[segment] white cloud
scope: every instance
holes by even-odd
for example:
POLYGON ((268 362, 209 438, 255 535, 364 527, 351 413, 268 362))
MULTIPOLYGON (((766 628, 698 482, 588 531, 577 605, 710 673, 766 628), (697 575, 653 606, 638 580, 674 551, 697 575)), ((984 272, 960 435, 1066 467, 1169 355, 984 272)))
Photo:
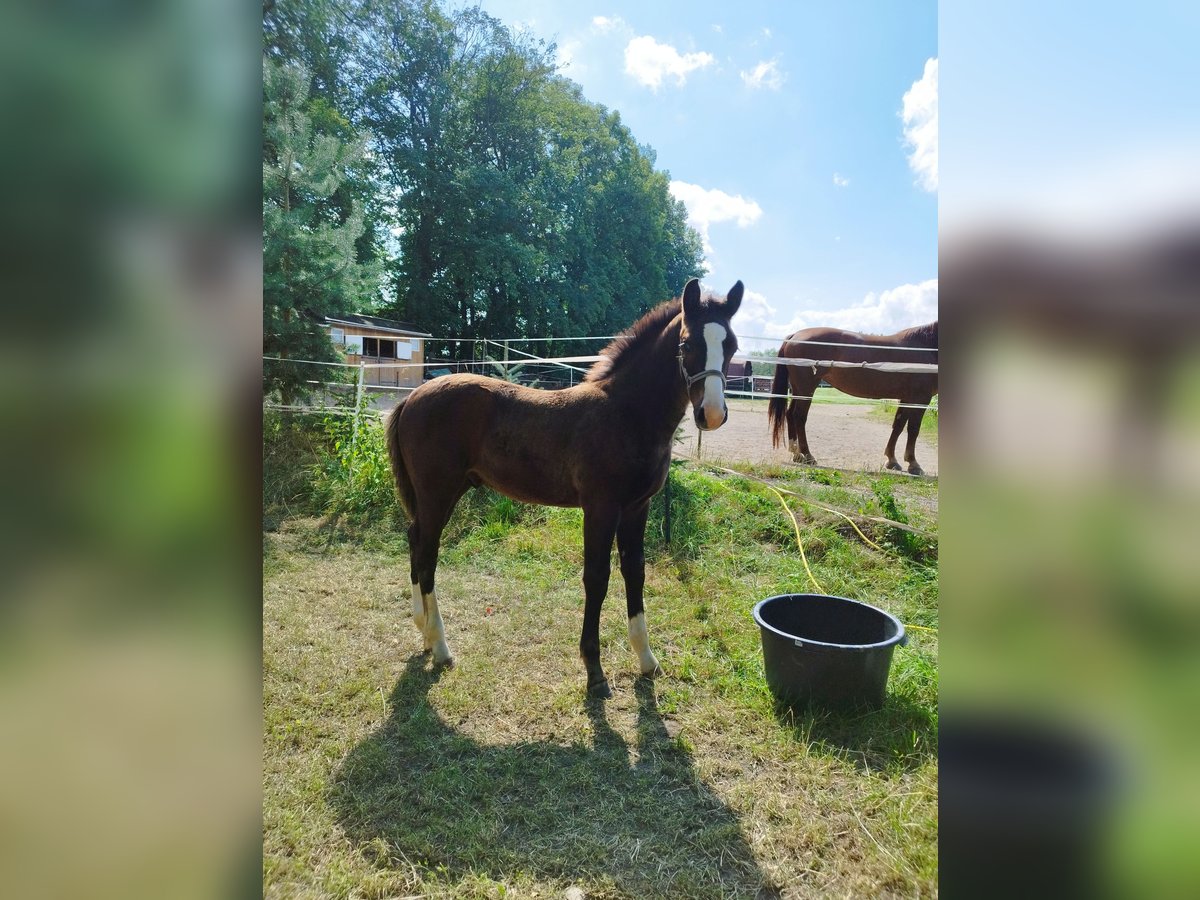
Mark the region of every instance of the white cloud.
POLYGON ((771 29, 767 27, 763 27, 761 31, 765 38, 770 39, 772 35, 771 29))
POLYGON ((719 34, 723 32, 723 25, 719 24, 713 24, 711 27, 713 31, 719 34))
POLYGON ((833 185, 840 187, 845 187, 850 184, 850 180, 836 172, 832 176, 833 185))
POLYGON ((556 63, 563 73, 570 75, 580 75, 582 68, 576 56, 582 47, 581 41, 575 40, 568 40, 556 46, 556 63))
MULTIPOLYGON (((829 326, 869 334, 890 334, 906 328, 927 323, 938 319, 938 280, 934 278, 915 284, 906 284, 878 293, 872 292, 856 305, 834 310, 801 310, 786 320, 781 320, 780 311, 761 294, 747 290, 737 316, 736 327, 739 336, 760 336, 781 339, 801 329, 820 326, 829 326)), ((747 345, 747 349, 757 349, 756 345, 747 345)))
POLYGON ((615 30, 626 28, 626 22, 620 17, 595 16, 592 20, 592 30, 597 33, 602 34, 606 34, 615 30))
POLYGON ((779 91, 786 77, 785 74, 779 71, 777 60, 772 60, 759 62, 751 72, 741 71, 740 75, 745 85, 752 89, 759 89, 766 88, 779 91))
POLYGON ((681 54, 671 45, 659 43, 651 36, 639 36, 630 40, 625 50, 625 71, 642 84, 654 90, 658 89, 666 76, 674 76, 677 85, 682 86, 686 81, 688 73, 712 64, 715 60, 711 54, 704 52, 681 54))
POLYGON ((1137 134, 1130 145, 1097 148, 1091 155, 1066 157, 1065 151, 1058 151, 1057 158, 1040 158, 1036 171, 1019 162, 1009 166, 989 165, 986 178, 975 168, 956 180, 955 189, 939 203, 939 223, 948 235, 1003 230, 1077 240, 1139 239, 1149 233, 1200 220, 1200 141, 1137 134))
POLYGON ((680 181, 672 181, 669 186, 672 195, 684 203, 688 211, 688 222, 695 227, 702 237, 704 252, 709 255, 713 251, 709 235, 710 224, 733 221, 741 229, 752 225, 762 216, 762 210, 758 203, 738 195, 730 195, 718 189, 706 189, 700 186, 680 181))
POLYGON ((919 186, 932 193, 938 189, 938 58, 932 58, 926 61, 922 77, 903 95, 901 115, 904 123, 904 140, 910 150, 908 159, 910 167, 917 176, 919 186))

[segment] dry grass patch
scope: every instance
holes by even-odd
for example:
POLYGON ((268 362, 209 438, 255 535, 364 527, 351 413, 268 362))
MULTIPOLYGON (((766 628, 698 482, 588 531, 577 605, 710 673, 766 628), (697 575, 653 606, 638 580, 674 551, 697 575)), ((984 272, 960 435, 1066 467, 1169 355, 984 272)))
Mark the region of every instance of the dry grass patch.
MULTIPOLYGON (((914 633, 913 648, 897 650, 889 700, 884 710, 852 717, 794 716, 776 708, 763 683, 757 633, 748 611, 755 600, 783 589, 803 589, 803 575, 788 531, 761 521, 769 506, 740 491, 721 491, 700 474, 682 473, 672 553, 655 552, 647 571, 647 608, 653 645, 669 674, 653 683, 635 677, 636 662, 627 645, 622 585, 616 573, 602 620, 602 655, 616 697, 607 704, 587 701, 577 647, 582 612, 578 511, 543 510, 498 522, 483 515, 453 538, 439 570, 439 591, 456 668, 431 671, 410 618, 407 557, 398 539, 329 543, 313 520, 291 520, 265 538, 264 654, 265 710, 264 888, 268 896, 560 897, 574 886, 590 897, 724 897, 910 896, 936 894, 936 632, 914 633), (731 540, 730 526, 767 538, 731 540)), ((814 570, 832 592, 843 591, 936 629, 936 569, 897 550, 882 556, 830 528, 814 570)))

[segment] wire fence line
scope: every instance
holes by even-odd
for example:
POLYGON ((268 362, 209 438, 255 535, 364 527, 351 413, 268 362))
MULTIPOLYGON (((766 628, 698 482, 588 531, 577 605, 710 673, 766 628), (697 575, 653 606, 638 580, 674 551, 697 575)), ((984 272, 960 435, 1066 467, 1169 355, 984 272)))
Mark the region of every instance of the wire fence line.
MULTIPOLYGON (((264 365, 278 363, 328 366, 359 371, 358 381, 364 382, 365 371, 426 369, 448 369, 460 371, 464 369, 490 370, 501 373, 509 373, 533 366, 570 370, 572 385, 576 374, 586 374, 586 370, 569 364, 576 362, 594 362, 604 358, 598 355, 567 357, 539 357, 524 353, 520 361, 468 360, 386 363, 338 363, 263 356, 264 365)), ((889 372, 920 374, 938 374, 937 364, 909 363, 859 363, 797 358, 769 358, 765 363, 820 368, 858 368, 889 372)), ((766 379, 765 375, 730 375, 727 381, 741 388, 726 388, 725 395, 753 399, 792 399, 813 400, 817 397, 755 390, 754 384, 757 379, 766 379)), ((937 409, 936 402, 929 404, 909 404, 890 399, 855 398, 855 402, 863 402, 912 408, 937 409)), ((384 391, 413 390, 415 386, 364 383, 364 388, 375 392, 384 391)), ((352 382, 321 382, 313 380, 310 384, 348 385, 352 382)), ((536 373, 531 380, 540 380, 536 373)))
MULTIPOLYGON (((934 352, 938 348, 920 347, 911 347, 865 342, 857 343, 822 341, 737 334, 738 341, 756 341, 783 345, 790 344, 855 348, 872 348, 903 351, 920 352, 934 352)), ((430 340, 459 343, 475 343, 488 342, 500 344, 588 341, 611 341, 622 335, 608 335, 606 336, 549 337, 476 338, 458 337, 435 338, 430 340)))
MULTIPOLYGON (((404 362, 400 363, 339 363, 264 356, 263 361, 293 364, 322 365, 354 369, 358 368, 390 370, 395 369, 466 367, 493 368, 519 367, 529 365, 551 365, 574 370, 579 373, 586 373, 587 369, 578 368, 571 363, 595 363, 605 357, 598 355, 559 357, 540 357, 515 350, 510 351, 522 355, 522 360, 439 360, 421 363, 404 362)), ((884 372, 919 374, 937 374, 940 368, 935 363, 859 362, 813 358, 767 357, 749 359, 734 359, 738 362, 760 362, 765 364, 820 368, 849 368, 866 369, 884 372)), ((729 378, 750 377, 766 377, 733 375, 729 378)))

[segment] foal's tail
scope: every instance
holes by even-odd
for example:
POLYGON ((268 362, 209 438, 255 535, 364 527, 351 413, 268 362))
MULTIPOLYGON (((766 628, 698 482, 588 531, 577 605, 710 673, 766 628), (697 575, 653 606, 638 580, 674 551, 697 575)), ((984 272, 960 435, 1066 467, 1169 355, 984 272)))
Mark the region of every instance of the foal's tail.
POLYGON ((399 419, 407 397, 401 400, 388 416, 385 425, 386 439, 392 470, 400 499, 411 521, 416 522, 416 510, 415 493, 411 479, 404 464, 400 447, 400 432, 399 419))
POLYGON ((777 364, 771 387, 771 396, 768 409, 773 445, 778 448, 786 423, 788 383, 788 366, 783 364, 777 364))

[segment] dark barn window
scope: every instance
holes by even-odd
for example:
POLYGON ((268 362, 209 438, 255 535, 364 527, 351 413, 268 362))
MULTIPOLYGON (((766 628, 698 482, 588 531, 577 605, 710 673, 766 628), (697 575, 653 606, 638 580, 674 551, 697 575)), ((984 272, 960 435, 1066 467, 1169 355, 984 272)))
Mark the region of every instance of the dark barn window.
POLYGON ((383 358, 396 358, 396 340, 379 339, 379 356, 383 358))
POLYGON ((379 357, 379 353, 378 338, 363 337, 363 356, 379 357))

